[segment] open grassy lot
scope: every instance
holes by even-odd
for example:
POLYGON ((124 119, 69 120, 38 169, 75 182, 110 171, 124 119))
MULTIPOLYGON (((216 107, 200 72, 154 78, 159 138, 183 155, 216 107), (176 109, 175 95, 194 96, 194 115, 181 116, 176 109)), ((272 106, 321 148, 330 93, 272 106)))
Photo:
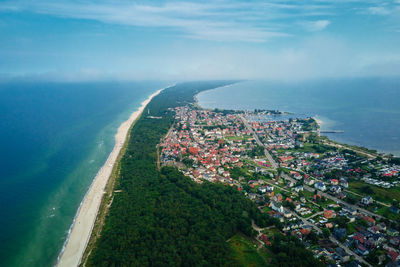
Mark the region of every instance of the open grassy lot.
POLYGON ((234 141, 245 140, 249 140, 247 139, 252 138, 252 136, 245 135, 243 136, 225 136, 225 139, 228 140, 234 141))
POLYGON ((240 266, 267 266, 267 256, 263 249, 258 250, 256 245, 247 237, 239 233, 234 236, 228 241, 232 250, 232 254, 234 258, 240 266))
POLYGON ((395 200, 400 201, 400 188, 396 187, 388 189, 379 187, 372 185, 359 181, 354 181, 349 183, 349 189, 355 192, 364 195, 366 194, 360 189, 366 186, 370 187, 373 191, 373 194, 371 195, 374 199, 391 204, 393 200, 395 200))

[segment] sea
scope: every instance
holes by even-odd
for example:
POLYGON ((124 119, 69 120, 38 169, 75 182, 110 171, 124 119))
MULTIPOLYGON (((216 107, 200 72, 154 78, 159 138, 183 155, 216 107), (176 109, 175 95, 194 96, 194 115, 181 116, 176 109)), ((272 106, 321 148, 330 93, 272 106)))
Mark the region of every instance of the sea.
POLYGON ((277 110, 291 113, 291 117, 315 117, 323 122, 320 130, 325 131, 340 130, 344 133, 323 133, 331 139, 343 143, 365 147, 381 152, 400 156, 400 78, 347 78, 345 79, 324 79, 289 82, 265 81, 244 81, 225 87, 200 93, 197 97, 200 106, 207 108, 233 109, 250 110, 258 109, 277 110))
POLYGON ((94 177, 107 158, 115 143, 114 137, 120 124, 140 107, 141 102, 157 90, 166 86, 166 82, 84 82, 77 83, 12 81, 0 83, 0 266, 53 266, 63 246, 78 208, 94 177))

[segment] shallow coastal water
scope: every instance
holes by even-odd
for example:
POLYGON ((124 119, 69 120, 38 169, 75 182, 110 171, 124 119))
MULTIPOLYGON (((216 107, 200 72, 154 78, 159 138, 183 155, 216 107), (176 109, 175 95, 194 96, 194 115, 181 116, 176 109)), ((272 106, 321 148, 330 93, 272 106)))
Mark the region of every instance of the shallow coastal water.
POLYGON ((108 82, 110 83, 14 83, 0 84, 0 211, 0 266, 52 266, 55 262, 64 242, 77 209, 93 178, 108 156, 114 145, 114 136, 119 125, 128 118, 130 114, 138 108, 141 102, 158 89, 164 87, 167 83, 153 82, 127 83, 108 82))
POLYGON ((300 116, 314 116, 323 121, 322 130, 343 130, 343 133, 325 134, 330 138, 340 142, 362 146, 400 156, 400 78, 358 78, 356 79, 335 79, 301 82, 294 82, 288 83, 265 81, 247 81, 238 83, 234 85, 200 93, 197 97, 200 105, 207 108, 242 109, 252 110, 257 109, 265 109, 285 111, 294 113, 300 116))

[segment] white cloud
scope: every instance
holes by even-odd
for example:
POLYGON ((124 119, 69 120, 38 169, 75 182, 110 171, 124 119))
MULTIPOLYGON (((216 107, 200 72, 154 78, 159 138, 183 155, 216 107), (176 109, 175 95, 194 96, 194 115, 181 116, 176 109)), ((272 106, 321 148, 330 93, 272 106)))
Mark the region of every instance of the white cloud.
POLYGON ((311 21, 301 22, 300 24, 308 31, 313 31, 311 32, 317 31, 321 31, 325 29, 330 23, 330 21, 328 20, 318 20, 316 21, 311 21))
MULTIPOLYGON (((27 11, 61 17, 96 20, 106 23, 148 27, 173 28, 181 31, 183 35, 191 38, 222 41, 264 42, 272 38, 289 36, 287 29, 292 20, 298 17, 304 18, 325 15, 329 15, 330 5, 317 3, 313 4, 306 4, 295 1, 289 4, 277 2, 256 2, 228 1, 222 0, 211 3, 183 2, 161 2, 161 4, 103 0, 95 2, 89 1, 60 1, 40 0, 36 1, 20 0, 0 2, 0 10, 16 11, 27 11), (283 19, 287 22, 275 22, 283 19)), ((326 27, 329 22, 324 20, 320 20, 309 26, 311 30, 321 30, 326 27)))
POLYGON ((204 4, 181 2, 167 3, 159 5, 129 3, 125 2, 99 2, 95 3, 87 2, 58 2, 42 0, 34 2, 20 1, 12 1, 0 3, 0 10, 19 11, 27 10, 35 13, 46 14, 62 17, 94 20, 109 23, 136 26, 170 28, 175 28, 183 32, 184 35, 194 38, 201 39, 223 41, 232 41, 263 42, 272 37, 280 37, 289 35, 275 27, 262 25, 249 14, 244 13, 241 7, 247 4, 239 3, 230 4, 222 2, 218 2, 215 4, 204 4))
POLYGON ((387 15, 391 13, 389 9, 385 7, 379 6, 375 6, 373 7, 369 7, 368 9, 369 13, 376 15, 387 15))

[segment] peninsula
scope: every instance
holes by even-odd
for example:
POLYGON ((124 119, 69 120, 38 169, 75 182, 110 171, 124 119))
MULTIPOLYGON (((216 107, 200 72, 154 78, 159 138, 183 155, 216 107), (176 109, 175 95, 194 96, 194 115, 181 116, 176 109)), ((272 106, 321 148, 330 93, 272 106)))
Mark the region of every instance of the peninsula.
POLYGON ((314 118, 293 118, 282 120, 271 111, 206 110, 197 105, 193 97, 201 91, 227 85, 233 82, 194 82, 180 84, 164 90, 147 105, 142 116, 133 127, 124 153, 119 162, 118 176, 109 192, 111 196, 101 204, 105 211, 104 220, 92 235, 81 262, 81 266, 116 265, 154 266, 178 265, 271 266, 296 264, 300 266, 322 266, 328 264, 359 264, 371 266, 398 262, 399 258, 398 248, 400 237, 399 184, 400 162, 398 158, 382 155, 368 149, 335 143, 320 134, 320 126, 314 118))
POLYGON ((160 93, 163 90, 161 89, 149 96, 146 100, 142 102, 140 107, 137 111, 133 112, 129 118, 119 126, 117 133, 115 136, 115 146, 104 164, 95 177, 79 208, 75 218, 68 238, 61 254, 57 265, 61 267, 64 266, 78 266, 91 234, 94 224, 103 196, 106 184, 112 172, 117 159, 122 147, 126 140, 129 130, 135 121, 139 118, 147 104, 151 101, 151 99, 160 93))

